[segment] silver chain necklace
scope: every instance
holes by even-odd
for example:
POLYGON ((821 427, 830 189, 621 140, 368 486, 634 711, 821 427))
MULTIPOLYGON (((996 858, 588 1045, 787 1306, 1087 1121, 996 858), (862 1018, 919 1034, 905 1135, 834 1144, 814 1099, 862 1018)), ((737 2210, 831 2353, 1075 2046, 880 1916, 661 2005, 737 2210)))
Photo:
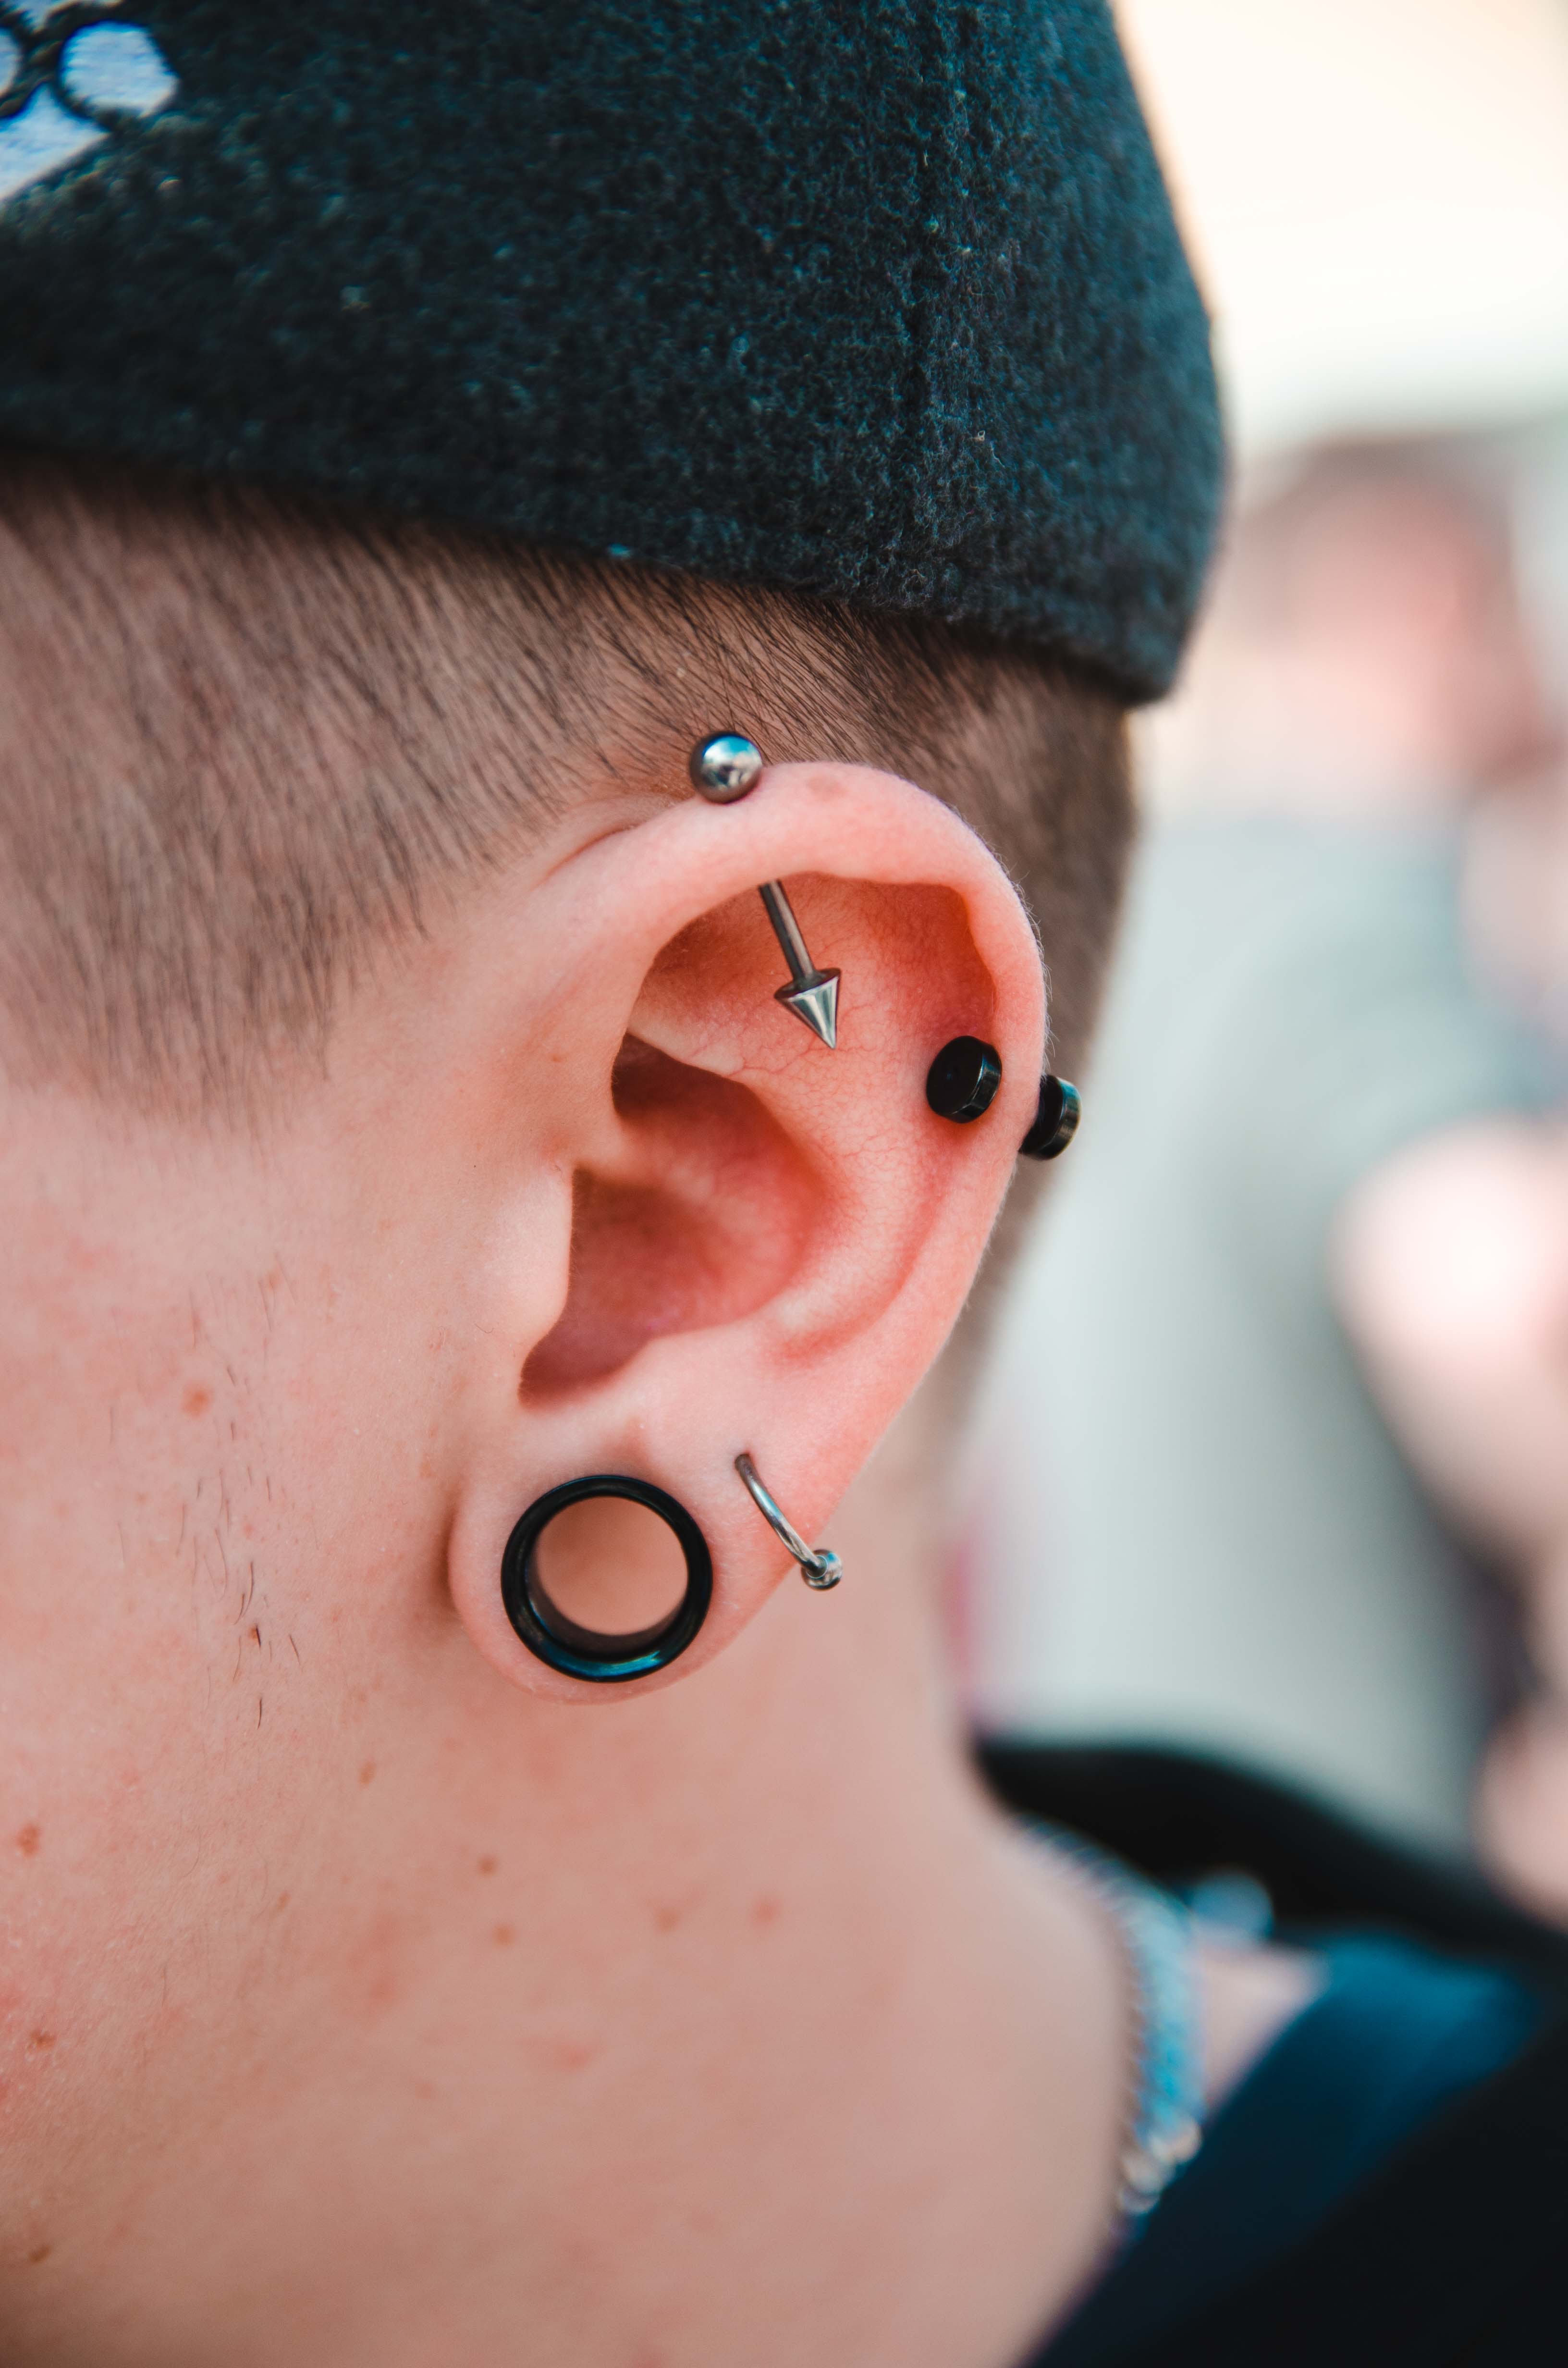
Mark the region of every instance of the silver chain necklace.
POLYGON ((1200 2015, 1192 1918, 1180 1903, 1080 1837, 1038 1823, 1031 1829, 1087 1888, 1108 1915, 1116 1930, 1128 1970, 1133 2021, 1132 2066, 1127 2113, 1118 2163, 1117 2222, 1121 2241, 1128 2241, 1175 2176, 1197 2154, 1202 2142, 1204 2104, 1200 2015))

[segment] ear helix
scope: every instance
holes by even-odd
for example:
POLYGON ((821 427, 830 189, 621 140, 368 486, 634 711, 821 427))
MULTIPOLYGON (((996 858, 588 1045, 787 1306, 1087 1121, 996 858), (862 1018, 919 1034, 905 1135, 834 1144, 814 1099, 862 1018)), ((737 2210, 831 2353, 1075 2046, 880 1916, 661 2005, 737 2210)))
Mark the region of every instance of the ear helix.
MULTIPOLYGON (((776 999, 791 1010, 831 1049, 835 1046, 839 970, 820 971, 812 960, 781 882, 764 882, 758 891, 791 973, 790 984, 777 990, 776 999)), ((988 1111, 1002 1081, 1002 1061, 995 1047, 973 1036, 962 1036, 950 1041, 936 1056, 927 1074, 926 1097, 932 1112, 959 1124, 970 1123, 988 1111)), ((728 730, 696 743, 687 764, 694 788, 709 802, 727 805, 746 797, 760 780, 766 763, 757 746, 743 734, 728 730)), ((1054 1158, 1068 1147, 1083 1112, 1077 1087, 1049 1074, 1042 1077, 1036 1117, 1019 1147, 1020 1156, 1039 1160, 1054 1158)))

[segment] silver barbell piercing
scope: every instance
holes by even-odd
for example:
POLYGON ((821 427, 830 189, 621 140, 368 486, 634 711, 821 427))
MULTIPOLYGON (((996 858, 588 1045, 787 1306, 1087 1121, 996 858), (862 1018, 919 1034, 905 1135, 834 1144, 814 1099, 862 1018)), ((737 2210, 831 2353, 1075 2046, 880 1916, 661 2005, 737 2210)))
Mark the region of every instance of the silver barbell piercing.
POLYGON ((694 786, 708 802, 725 805, 744 798, 756 786, 765 764, 756 744, 737 734, 726 732, 705 738, 694 746, 688 763, 688 771, 694 786))
MULTIPOLYGON (((790 981, 776 992, 775 999, 790 1010, 829 1049, 835 1049, 838 991, 841 975, 839 969, 820 970, 812 961, 781 882, 764 882, 758 891, 770 923, 790 971, 790 981)), ((729 804, 745 796, 755 787, 765 767, 757 746, 739 734, 725 733, 708 737, 695 746, 688 763, 689 775, 699 794, 711 803, 729 804)))
POLYGON ((734 1467, 751 1497, 778 1538, 800 1566, 805 1585, 819 1591, 835 1588, 843 1575, 840 1558, 829 1549, 815 1550, 806 1544, 759 1477, 749 1454, 743 1453, 736 1457, 734 1467))

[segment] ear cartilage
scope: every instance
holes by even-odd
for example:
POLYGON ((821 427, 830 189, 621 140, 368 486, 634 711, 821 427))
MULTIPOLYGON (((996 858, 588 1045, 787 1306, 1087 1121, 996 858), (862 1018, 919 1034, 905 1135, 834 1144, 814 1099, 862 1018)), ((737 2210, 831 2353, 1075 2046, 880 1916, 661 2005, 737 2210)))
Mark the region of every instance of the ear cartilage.
POLYGON ((967 1124, 983 1114, 990 1108, 1002 1080, 1002 1062, 996 1048, 983 1040, 968 1035, 955 1038, 946 1044, 932 1062, 926 1083, 926 1099, 933 1112, 958 1124, 967 1124))
POLYGON ((688 774, 696 790, 708 802, 726 804, 742 799, 755 788, 764 768, 764 759, 756 745, 740 734, 726 732, 705 738, 695 746, 688 760, 688 774))
POLYGON ((1067 1148, 1077 1130, 1082 1113, 1082 1101, 1077 1088, 1070 1082, 1049 1074, 1042 1078, 1036 1119, 1020 1145, 1020 1156, 1040 1160, 1053 1159, 1067 1148))
POLYGON ((776 1000, 789 1009, 830 1049, 835 1049, 838 988, 842 973, 837 969, 819 970, 812 962, 781 882, 775 881, 763 883, 758 890, 776 936, 791 971, 790 983, 776 991, 776 1000))
POLYGON ((839 1557, 829 1549, 814 1550, 805 1543, 762 1482, 748 1453, 743 1453, 736 1457, 734 1467, 745 1487, 777 1537, 799 1565, 806 1586, 822 1592, 837 1585, 843 1574, 839 1557))

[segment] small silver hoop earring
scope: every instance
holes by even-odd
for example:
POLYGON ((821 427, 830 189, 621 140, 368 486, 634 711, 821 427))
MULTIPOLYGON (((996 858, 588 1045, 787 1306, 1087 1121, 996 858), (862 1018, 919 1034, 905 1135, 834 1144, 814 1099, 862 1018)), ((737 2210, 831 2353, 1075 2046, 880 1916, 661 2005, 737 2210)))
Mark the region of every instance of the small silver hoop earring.
POLYGON ((839 1557, 830 1550, 814 1550, 806 1544, 762 1482, 749 1455, 744 1452, 735 1459, 735 1468, 750 1496, 774 1532, 798 1564, 806 1585, 813 1589, 824 1590, 836 1587, 843 1574, 839 1557))

